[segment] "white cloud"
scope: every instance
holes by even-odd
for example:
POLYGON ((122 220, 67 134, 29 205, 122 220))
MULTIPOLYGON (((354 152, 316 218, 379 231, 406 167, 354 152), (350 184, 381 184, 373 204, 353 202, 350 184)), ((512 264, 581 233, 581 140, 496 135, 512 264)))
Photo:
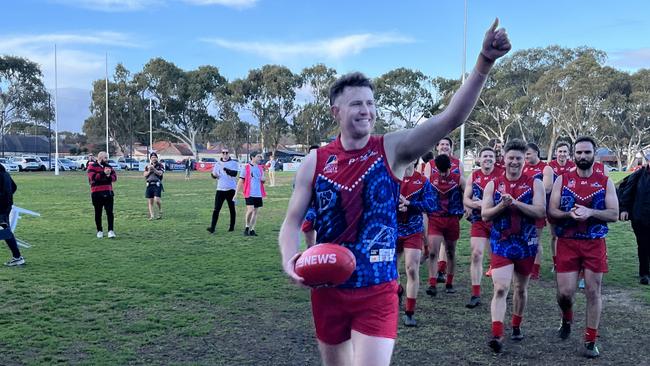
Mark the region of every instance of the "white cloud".
POLYGON ((161 0, 53 0, 56 2, 68 5, 94 10, 110 12, 133 11, 142 10, 149 7, 160 4, 161 0))
POLYGON ((209 5, 218 5, 235 8, 241 9, 245 8, 249 8, 255 6, 258 0, 184 0, 185 2, 190 4, 202 6, 209 5))
POLYGON ((355 34, 332 39, 293 43, 271 42, 243 42, 231 41, 219 38, 203 39, 203 41, 228 49, 255 54, 270 59, 277 62, 282 61, 287 61, 299 57, 315 57, 324 58, 332 60, 338 60, 351 55, 357 55, 367 49, 379 47, 391 44, 410 43, 414 42, 413 38, 392 34, 379 34, 365 33, 363 34, 355 34))
MULTIPOLYGON (((70 6, 78 7, 92 10, 108 12, 124 12, 145 10, 152 7, 161 6, 170 2, 169 0, 52 0, 52 1, 70 6)), ((204 6, 215 5, 240 9, 249 8, 255 6, 258 0, 182 0, 182 2, 192 5, 204 6)))
POLYGON ((610 52, 609 54, 611 58, 610 63, 612 65, 630 69, 647 68, 650 66, 650 48, 639 48, 636 49, 621 51, 610 52))
POLYGON ((67 33, 62 33, 31 35, 0 36, 0 49, 2 54, 23 57, 40 64, 44 79, 44 83, 49 88, 54 88, 54 44, 57 43, 58 83, 59 87, 74 87, 86 89, 92 89, 92 81, 104 77, 105 61, 105 53, 88 51, 88 46, 137 47, 126 34, 112 32, 97 32, 83 34, 67 33))

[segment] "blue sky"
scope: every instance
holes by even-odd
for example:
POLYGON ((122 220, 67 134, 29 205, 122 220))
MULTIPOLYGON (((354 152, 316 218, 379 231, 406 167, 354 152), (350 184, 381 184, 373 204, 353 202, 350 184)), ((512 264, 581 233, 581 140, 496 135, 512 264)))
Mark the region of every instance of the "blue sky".
MULTIPOLYGON (((0 53, 27 57, 41 64, 48 89, 54 86, 53 46, 56 42, 58 51, 61 129, 79 131, 86 115, 92 80, 104 77, 104 54, 108 53, 109 73, 119 61, 135 73, 152 57, 162 57, 187 70, 206 64, 216 65, 229 80, 246 76, 248 70, 270 63, 287 65, 295 72, 316 63, 324 63, 342 73, 359 70, 374 77, 398 67, 418 69, 432 76, 458 77, 461 72, 463 37, 463 1, 406 0, 402 1, 280 0, 25 0, 3 3, 3 23, 0 29, 0 53)), ((478 52, 484 31, 497 15, 508 32, 515 50, 556 44, 567 47, 588 46, 604 50, 609 54, 609 65, 629 71, 650 67, 650 1, 572 1, 560 0, 532 1, 468 0, 468 21, 467 68, 471 68, 478 52)))

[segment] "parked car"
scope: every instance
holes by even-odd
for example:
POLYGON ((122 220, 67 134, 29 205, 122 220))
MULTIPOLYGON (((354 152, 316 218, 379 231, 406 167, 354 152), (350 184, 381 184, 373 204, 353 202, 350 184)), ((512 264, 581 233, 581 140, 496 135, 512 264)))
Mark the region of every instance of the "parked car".
POLYGON ((84 157, 82 157, 77 160, 75 160, 75 164, 76 164, 78 169, 83 170, 87 170, 88 160, 87 156, 84 157))
POLYGON ((13 163, 10 159, 4 158, 0 158, 0 165, 1 163, 4 167, 6 171, 11 172, 18 172, 19 170, 19 166, 15 163, 13 163))
POLYGON ((119 163, 122 169, 129 170, 138 170, 139 166, 139 162, 135 159, 127 157, 122 157, 118 159, 118 163, 119 163))
POLYGON ((77 170, 77 167, 74 161, 71 160, 66 158, 62 158, 58 159, 59 164, 59 168, 65 171, 77 170))
POLYGON ((110 159, 109 158, 108 163, 115 171, 121 171, 122 169, 119 163, 116 161, 112 159, 110 159))
POLYGON ((160 162, 165 165, 165 170, 167 171, 180 170, 184 170, 185 166, 182 162, 178 162, 173 159, 161 159, 160 162))
POLYGON ((19 166, 19 171, 45 171, 46 167, 41 160, 35 157, 14 157, 11 161, 19 166))

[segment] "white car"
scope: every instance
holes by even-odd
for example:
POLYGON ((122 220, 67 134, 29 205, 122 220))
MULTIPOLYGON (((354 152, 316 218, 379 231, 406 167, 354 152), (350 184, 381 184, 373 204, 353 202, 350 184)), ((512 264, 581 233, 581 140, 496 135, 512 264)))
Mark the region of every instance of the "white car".
POLYGON ((66 171, 77 170, 77 167, 74 161, 71 160, 66 158, 59 158, 58 160, 60 169, 66 171))
POLYGON ((11 161, 19 166, 19 171, 45 171, 46 167, 44 163, 39 159, 35 157, 14 157, 11 161))
POLYGON ((116 161, 112 159, 110 159, 109 158, 108 163, 115 171, 121 171, 122 169, 119 163, 116 161))
POLYGON ((0 164, 2 164, 5 168, 6 171, 11 172, 17 172, 20 170, 18 165, 10 161, 9 159, 5 158, 0 158, 0 164))

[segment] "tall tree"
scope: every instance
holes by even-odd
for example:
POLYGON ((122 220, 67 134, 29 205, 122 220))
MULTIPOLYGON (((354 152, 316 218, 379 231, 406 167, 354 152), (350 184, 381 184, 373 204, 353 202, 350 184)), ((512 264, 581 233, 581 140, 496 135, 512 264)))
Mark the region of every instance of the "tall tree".
POLYGON ((261 142, 264 147, 275 152, 282 136, 289 130, 288 118, 295 112, 296 106, 295 101, 296 89, 300 84, 300 79, 285 66, 271 65, 266 65, 259 69, 250 70, 247 79, 235 80, 233 87, 246 109, 250 111, 258 121, 261 135, 261 142))
POLYGON ((43 86, 41 70, 37 64, 24 58, 9 56, 0 56, 0 133, 3 135, 9 132, 13 123, 28 123, 45 125, 53 119, 53 110, 49 102, 49 94, 43 86))
POLYGON ((375 80, 375 96, 379 110, 383 117, 390 125, 394 125, 405 128, 411 128, 424 119, 430 117, 430 111, 434 101, 430 89, 431 79, 421 72, 405 68, 399 68, 390 71, 375 80))
POLYGON ((212 66, 201 66, 196 70, 186 72, 160 57, 149 61, 135 78, 139 86, 156 99, 157 108, 162 115, 159 130, 189 145, 196 156, 197 150, 197 145, 201 137, 212 130, 216 122, 216 118, 209 113, 210 108, 215 107, 214 91, 222 87, 226 82, 225 78, 221 76, 217 68, 212 66))
POLYGON ((309 145, 318 144, 326 139, 335 132, 337 126, 335 121, 330 112, 329 93, 329 87, 335 81, 336 71, 322 64, 318 64, 311 67, 303 69, 300 75, 301 88, 309 92, 311 97, 307 102, 300 106, 292 121, 291 129, 297 141, 305 145, 309 145))

